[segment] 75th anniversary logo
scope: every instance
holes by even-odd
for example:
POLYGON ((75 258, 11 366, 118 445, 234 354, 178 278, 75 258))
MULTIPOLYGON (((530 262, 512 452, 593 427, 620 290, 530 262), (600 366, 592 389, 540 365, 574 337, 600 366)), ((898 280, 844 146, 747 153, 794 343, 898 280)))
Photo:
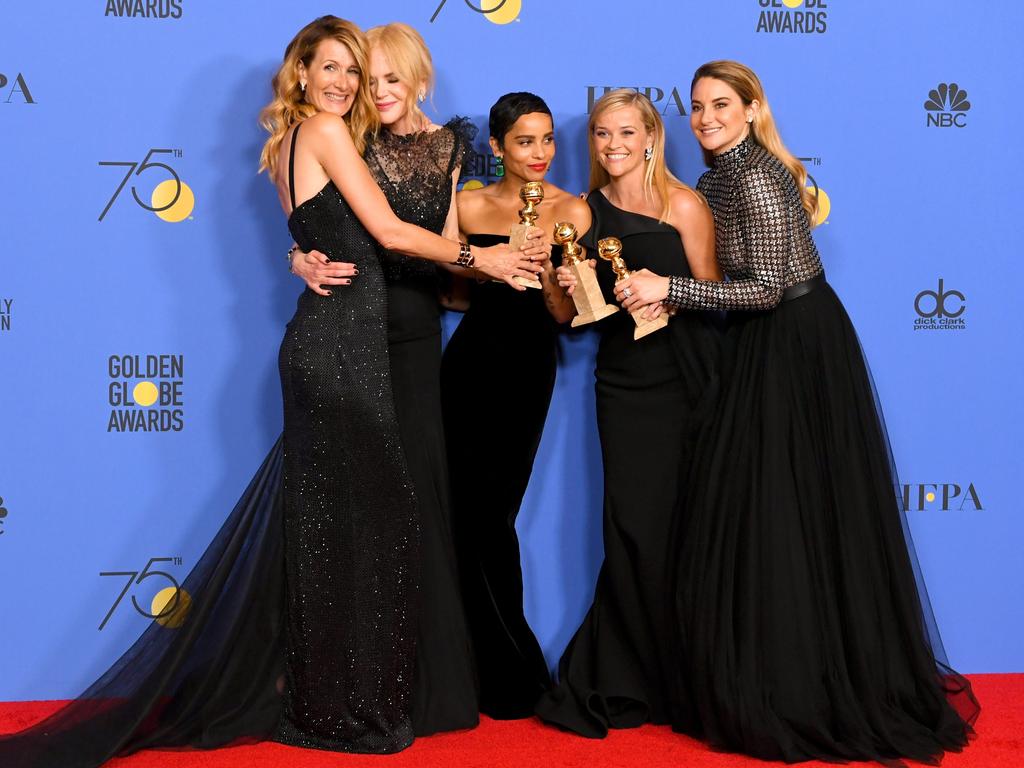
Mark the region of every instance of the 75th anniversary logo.
POLYGON ((150 148, 141 161, 117 160, 98 161, 100 167, 119 167, 127 169, 100 213, 97 221, 103 222, 131 179, 130 192, 136 204, 144 210, 151 212, 164 221, 175 223, 191 218, 195 203, 194 192, 181 178, 172 162, 183 157, 183 151, 179 149, 150 148), (152 190, 140 196, 139 187, 152 190))
MULTIPOLYGON (((466 7, 493 23, 501 25, 517 21, 522 8, 522 0, 476 0, 463 0, 466 7)), ((445 7, 449 0, 440 0, 430 19, 431 24, 435 21, 445 7)))

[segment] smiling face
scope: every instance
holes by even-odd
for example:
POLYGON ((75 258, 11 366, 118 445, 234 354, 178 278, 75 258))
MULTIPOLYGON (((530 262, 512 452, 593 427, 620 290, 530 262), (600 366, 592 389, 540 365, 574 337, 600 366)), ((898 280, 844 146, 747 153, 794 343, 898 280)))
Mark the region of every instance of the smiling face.
POLYGON ((347 46, 335 39, 329 38, 322 41, 318 46, 308 67, 300 61, 298 66, 300 82, 305 84, 305 100, 320 111, 328 112, 344 117, 351 108, 359 88, 361 72, 351 51, 347 46))
POLYGON ((506 133, 500 145, 493 136, 490 140, 493 154, 502 156, 506 173, 524 181, 542 181, 555 154, 555 145, 551 115, 537 112, 532 112, 520 116, 506 133))
POLYGON ((634 105, 607 111, 596 116, 591 137, 595 154, 598 161, 611 178, 619 178, 637 170, 642 174, 644 170, 646 149, 653 148, 655 141, 654 136, 647 131, 640 112, 634 105))
POLYGON ((691 111, 690 120, 691 128, 703 148, 716 155, 725 152, 739 144, 749 133, 749 121, 753 119, 759 106, 756 100, 746 105, 737 92, 723 81, 704 76, 694 83, 691 94, 691 111))
MULTIPOLYGON (((401 81, 395 70, 385 53, 378 47, 374 47, 370 54, 370 81, 371 95, 380 114, 381 123, 396 133, 408 133, 418 127, 405 124, 413 122, 410 107, 414 93, 411 86, 401 81)), ((425 85, 420 83, 416 90, 423 90, 425 85)))

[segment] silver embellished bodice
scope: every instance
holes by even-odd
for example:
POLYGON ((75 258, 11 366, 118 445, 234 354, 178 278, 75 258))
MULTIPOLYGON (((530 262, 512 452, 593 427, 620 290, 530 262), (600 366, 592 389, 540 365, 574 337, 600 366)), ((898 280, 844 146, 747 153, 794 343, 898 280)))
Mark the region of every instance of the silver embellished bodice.
POLYGON ((764 310, 772 308, 779 303, 786 288, 822 274, 823 269, 796 183, 789 171, 777 158, 754 141, 748 138, 732 149, 716 157, 712 168, 701 177, 696 188, 705 195, 713 211, 716 227, 716 255, 729 282, 711 281, 680 277, 672 277, 667 303, 687 309, 764 310))

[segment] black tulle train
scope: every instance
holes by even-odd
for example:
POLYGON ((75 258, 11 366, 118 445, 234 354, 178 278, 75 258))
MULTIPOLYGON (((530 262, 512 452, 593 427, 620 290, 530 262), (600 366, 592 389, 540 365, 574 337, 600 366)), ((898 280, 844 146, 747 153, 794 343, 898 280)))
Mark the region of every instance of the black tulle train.
POLYGON ((109 670, 76 699, 37 725, 17 734, 0 737, 0 764, 5 768, 94 768, 111 758, 149 748, 209 748, 270 738, 278 725, 283 701, 277 686, 283 671, 283 574, 281 481, 283 449, 279 439, 218 533, 180 588, 192 599, 189 609, 168 607, 167 613, 182 621, 177 629, 155 621, 109 670))
POLYGON ((681 673, 674 727, 705 739, 718 748, 792 762, 810 759, 897 761, 899 757, 929 762, 966 745, 978 707, 967 680, 948 669, 915 560, 880 410, 854 329, 832 289, 826 285, 767 312, 734 313, 730 336, 733 362, 724 393, 702 442, 677 538, 676 608, 679 616, 681 673))

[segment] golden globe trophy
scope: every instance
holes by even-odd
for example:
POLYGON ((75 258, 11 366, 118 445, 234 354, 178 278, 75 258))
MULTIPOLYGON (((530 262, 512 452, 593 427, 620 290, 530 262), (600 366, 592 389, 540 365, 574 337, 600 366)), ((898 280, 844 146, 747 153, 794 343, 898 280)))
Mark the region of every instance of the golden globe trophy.
MULTIPOLYGON (((601 258, 610 262, 618 281, 626 279, 632 275, 621 255, 622 249, 622 243, 618 238, 608 237, 598 241, 598 253, 601 258)), ((668 325, 668 315, 664 312, 653 320, 645 319, 642 314, 646 307, 641 307, 630 312, 637 326, 634 332, 635 341, 668 325)))
POLYGON ((619 307, 607 303, 597 280, 596 273, 585 260, 582 247, 575 242, 579 234, 574 224, 570 222, 555 223, 553 234, 553 241, 562 247, 564 266, 568 266, 577 279, 577 284, 572 296, 577 312, 571 323, 573 328, 602 319, 618 311, 619 307))
MULTIPOLYGON (((520 188, 519 195, 524 204, 524 208, 519 211, 520 223, 511 227, 509 246, 511 250, 516 251, 526 242, 528 230, 535 224, 539 215, 535 207, 544 200, 544 190, 541 182, 527 182, 520 188)), ((541 289, 542 285, 539 280, 520 277, 513 278, 519 285, 531 288, 541 289)))

